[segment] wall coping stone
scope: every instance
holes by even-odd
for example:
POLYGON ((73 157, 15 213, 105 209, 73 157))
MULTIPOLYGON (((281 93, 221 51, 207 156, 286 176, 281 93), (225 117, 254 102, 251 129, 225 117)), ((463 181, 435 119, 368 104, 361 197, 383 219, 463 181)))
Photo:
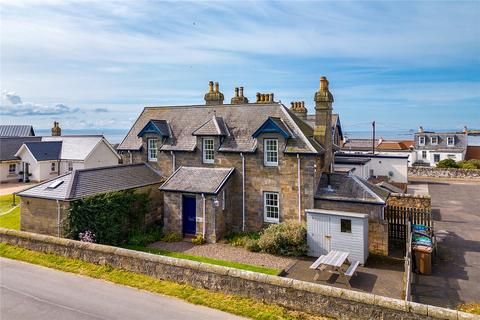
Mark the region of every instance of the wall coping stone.
MULTIPOLYGON (((450 309, 401 300, 363 292, 356 291, 303 281, 258 273, 251 271, 237 269, 177 258, 169 257, 93 243, 82 242, 68 239, 19 231, 0 228, 0 234, 1 242, 16 245, 19 239, 31 240, 33 244, 38 243, 54 244, 66 247, 78 248, 99 253, 103 253, 115 255, 121 257, 129 257, 152 262, 160 263, 166 265, 216 274, 223 276, 232 277, 279 287, 319 294, 325 296, 332 297, 367 305, 380 307, 387 309, 411 313, 415 316, 428 316, 435 319, 480 319, 479 316, 450 309)), ((80 256, 75 258, 82 259, 80 256)))
POLYGON ((390 195, 391 197, 404 198, 411 198, 428 199, 432 197, 429 195, 421 194, 417 195, 405 193, 391 193, 390 195))

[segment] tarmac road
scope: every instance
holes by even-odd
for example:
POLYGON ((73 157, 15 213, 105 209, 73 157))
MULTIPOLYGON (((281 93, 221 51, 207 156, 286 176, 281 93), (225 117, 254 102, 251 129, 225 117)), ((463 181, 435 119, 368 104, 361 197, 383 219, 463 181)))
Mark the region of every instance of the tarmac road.
POLYGON ((158 319, 162 320, 205 319, 243 319, 217 310, 187 303, 181 300, 103 281, 8 259, 0 258, 0 319, 5 320, 26 320, 30 319, 41 320, 60 319, 64 320, 77 319, 158 319))

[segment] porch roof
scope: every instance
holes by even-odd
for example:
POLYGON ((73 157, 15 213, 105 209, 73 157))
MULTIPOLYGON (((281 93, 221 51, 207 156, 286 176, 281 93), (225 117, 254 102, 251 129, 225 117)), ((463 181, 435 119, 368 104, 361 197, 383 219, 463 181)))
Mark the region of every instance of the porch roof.
POLYGON ((204 194, 212 194, 217 195, 234 171, 235 168, 217 168, 195 167, 189 167, 181 166, 170 176, 160 188, 160 190, 171 192, 178 192, 204 194))

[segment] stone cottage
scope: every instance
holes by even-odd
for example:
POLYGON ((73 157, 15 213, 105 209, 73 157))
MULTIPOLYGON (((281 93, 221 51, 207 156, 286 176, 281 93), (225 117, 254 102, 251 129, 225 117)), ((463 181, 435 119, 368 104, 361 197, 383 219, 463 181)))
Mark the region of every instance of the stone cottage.
POLYGON ((224 96, 217 83, 210 82, 209 89, 204 98, 206 104, 200 105, 149 107, 145 108, 117 149, 125 163, 145 162, 159 170, 167 179, 161 189, 164 193, 164 221, 166 229, 186 235, 203 234, 207 240, 214 242, 230 231, 257 231, 268 224, 291 220, 305 221, 305 209, 313 208, 318 205, 317 196, 322 174, 331 173, 333 154, 341 140, 341 129, 338 116, 332 117, 333 96, 329 90, 329 83, 325 77, 321 77, 319 89, 314 93, 315 115, 308 115, 303 102, 293 103, 290 109, 274 99, 274 93, 257 93, 255 102, 249 103, 243 92, 243 87, 236 89, 230 104, 224 104, 224 96))

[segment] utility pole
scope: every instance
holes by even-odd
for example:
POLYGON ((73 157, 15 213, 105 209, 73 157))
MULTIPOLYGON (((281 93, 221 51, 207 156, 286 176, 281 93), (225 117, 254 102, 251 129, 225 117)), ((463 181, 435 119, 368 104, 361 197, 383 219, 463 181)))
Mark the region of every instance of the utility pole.
POLYGON ((373 135, 372 140, 372 153, 375 154, 375 121, 373 121, 372 124, 372 137, 373 135))

